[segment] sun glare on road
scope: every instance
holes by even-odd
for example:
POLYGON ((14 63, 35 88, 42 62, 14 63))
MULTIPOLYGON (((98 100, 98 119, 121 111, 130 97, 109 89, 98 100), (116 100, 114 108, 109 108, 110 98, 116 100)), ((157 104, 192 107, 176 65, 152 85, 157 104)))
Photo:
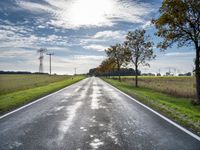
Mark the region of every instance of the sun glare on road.
POLYGON ((69 8, 68 13, 64 14, 64 18, 68 18, 71 23, 76 26, 86 25, 93 25, 98 26, 108 21, 107 18, 109 14, 112 14, 112 12, 114 9, 114 4, 113 0, 76 0, 72 2, 70 7, 69 8))

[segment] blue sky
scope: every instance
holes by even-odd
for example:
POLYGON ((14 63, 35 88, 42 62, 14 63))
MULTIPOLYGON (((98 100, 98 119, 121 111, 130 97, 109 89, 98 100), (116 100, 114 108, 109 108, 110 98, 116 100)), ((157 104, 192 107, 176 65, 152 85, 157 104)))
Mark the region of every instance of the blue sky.
MULTIPOLYGON (((78 0, 0 0, 0 70, 30 71, 34 72, 38 71, 39 65, 38 55, 36 51, 40 48, 44 47, 55 53, 52 62, 52 72, 60 74, 74 74, 74 68, 77 68, 77 73, 87 73, 90 68, 97 67, 105 57, 104 49, 113 44, 123 42, 127 32, 139 28, 145 28, 148 34, 150 34, 155 44, 155 53, 157 56, 156 60, 150 62, 151 68, 140 67, 143 72, 156 72, 160 69, 162 73, 166 72, 170 67, 178 73, 188 72, 192 70, 193 66, 194 52, 193 47, 183 47, 178 49, 175 45, 167 50, 166 52, 160 52, 160 50, 156 48, 156 43, 161 40, 154 36, 155 28, 150 24, 150 20, 155 17, 159 16, 158 10, 162 2, 161 0, 78 0)), ((49 61, 48 56, 45 56, 44 61, 44 71, 48 72, 49 61)))

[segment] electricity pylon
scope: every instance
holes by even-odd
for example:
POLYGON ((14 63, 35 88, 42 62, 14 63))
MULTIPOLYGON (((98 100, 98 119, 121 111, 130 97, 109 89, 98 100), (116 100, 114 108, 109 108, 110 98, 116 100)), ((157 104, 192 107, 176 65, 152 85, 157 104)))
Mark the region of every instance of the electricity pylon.
POLYGON ((41 48, 36 52, 38 52, 40 56, 39 57, 40 62, 39 67, 39 73, 43 73, 43 65, 44 53, 48 50, 45 48, 41 48))

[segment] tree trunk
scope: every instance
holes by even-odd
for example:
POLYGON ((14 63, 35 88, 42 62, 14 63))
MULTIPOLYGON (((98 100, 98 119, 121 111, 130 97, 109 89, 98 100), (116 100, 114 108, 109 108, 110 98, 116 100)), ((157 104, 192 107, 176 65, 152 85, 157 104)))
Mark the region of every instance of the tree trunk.
POLYGON ((135 79, 135 86, 138 87, 138 67, 139 66, 135 65, 135 74, 136 72, 135 79))
POLYGON ((198 46, 196 46, 196 55, 195 68, 196 82, 196 87, 197 99, 196 103, 199 104, 200 104, 200 47, 198 46))
POLYGON ((119 82, 121 82, 120 71, 120 67, 118 63, 118 78, 119 82))
POLYGON ((118 69, 118 74, 119 82, 121 82, 120 71, 120 69, 118 69))

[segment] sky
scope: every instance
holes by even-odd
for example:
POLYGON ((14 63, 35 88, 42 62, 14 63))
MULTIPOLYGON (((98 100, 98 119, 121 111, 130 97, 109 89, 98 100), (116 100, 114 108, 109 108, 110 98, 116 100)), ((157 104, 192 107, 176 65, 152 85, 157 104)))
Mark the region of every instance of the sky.
MULTIPOLYGON (((193 47, 187 47, 177 48, 176 44, 162 53, 155 45, 162 40, 154 35, 156 31, 154 27, 151 23, 151 19, 159 16, 158 10, 162 3, 162 0, 0 0, 0 70, 15 71, 25 71, 38 72, 39 68, 39 62, 37 50, 41 48, 47 48, 48 51, 55 54, 52 58, 52 72, 59 74, 74 74, 75 67, 77 72, 78 73, 87 73, 89 69, 99 66, 102 60, 106 58, 105 49, 114 44, 123 42, 128 31, 133 31, 136 29, 145 29, 154 43, 154 51, 157 56, 156 59, 150 62, 151 67, 142 67, 139 69, 143 72, 151 72, 155 73, 159 72, 163 73, 170 69, 173 72, 180 73, 191 72, 194 65, 194 59, 195 55, 193 47)), ((45 55, 43 64, 44 68, 44 72, 49 72, 49 56, 45 55)))

